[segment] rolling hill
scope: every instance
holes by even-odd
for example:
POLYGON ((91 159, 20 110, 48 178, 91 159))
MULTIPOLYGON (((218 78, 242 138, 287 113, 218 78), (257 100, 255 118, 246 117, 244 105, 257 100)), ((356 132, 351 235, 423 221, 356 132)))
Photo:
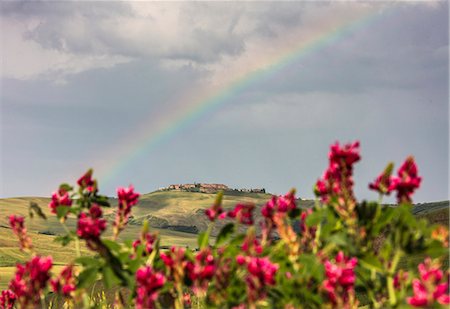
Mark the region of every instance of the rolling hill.
MULTIPOLYGON (((157 191, 140 196, 140 203, 133 208, 128 227, 121 234, 120 239, 136 239, 139 234, 143 220, 148 220, 153 231, 157 231, 161 237, 161 245, 166 246, 176 245, 196 248, 197 233, 206 229, 209 221, 204 214, 204 210, 213 204, 216 196, 215 194, 208 193, 173 191, 157 191)), ((66 263, 76 255, 72 244, 62 250, 59 244, 54 242, 56 236, 64 233, 64 229, 54 215, 51 214, 47 206, 50 201, 50 198, 34 197, 11 198, 0 199, 0 288, 4 288, 13 272, 15 263, 29 260, 29 254, 18 251, 17 242, 9 227, 8 217, 11 213, 26 216, 26 226, 35 246, 37 252, 43 255, 53 254, 56 265, 66 263), (47 216, 47 220, 37 218, 29 219, 28 210, 30 202, 37 203, 47 216)), ((413 213, 418 216, 428 218, 431 222, 449 225, 449 201, 419 204, 414 206, 413 213)), ((270 194, 262 193, 232 192, 224 194, 223 205, 225 209, 231 209, 237 202, 245 202, 254 203, 259 208, 271 198, 270 194)), ((117 200, 111 197, 110 202, 113 207, 105 211, 105 216, 111 221, 114 217, 117 200)), ((314 206, 314 200, 299 200, 298 205, 303 208, 314 206)), ((76 222, 75 218, 68 218, 67 223, 70 229, 75 229, 76 222)), ((213 235, 218 232, 221 226, 226 223, 220 222, 213 231, 213 235)), ((86 248, 82 248, 82 254, 90 254, 86 248)), ((256 219, 261 216, 259 211, 255 211, 256 219)), ((111 236, 111 230, 107 229, 106 236, 111 236)))

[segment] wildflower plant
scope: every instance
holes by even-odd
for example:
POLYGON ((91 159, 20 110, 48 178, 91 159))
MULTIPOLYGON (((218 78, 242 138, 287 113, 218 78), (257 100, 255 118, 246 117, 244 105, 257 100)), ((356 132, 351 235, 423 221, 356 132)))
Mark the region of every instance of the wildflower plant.
MULTIPOLYGON (((2 291, 0 297, 0 308, 32 308, 45 305, 45 294, 50 292, 60 295, 69 304, 84 307, 96 307, 88 302, 86 290, 100 280, 106 288, 123 287, 130 292, 128 298, 118 292, 115 303, 119 306, 142 308, 184 308, 192 306, 230 308, 355 308, 364 305, 374 308, 398 308, 411 307, 438 308, 449 304, 449 274, 440 266, 448 251, 448 229, 416 218, 412 214, 412 197, 422 182, 414 157, 408 157, 394 175, 394 166, 391 162, 368 187, 379 194, 378 201, 358 201, 354 192, 353 170, 360 159, 359 142, 344 145, 335 144, 330 147, 328 167, 313 188, 317 198, 315 206, 309 209, 299 209, 294 189, 283 196, 274 196, 262 207, 242 202, 231 209, 224 209, 222 205, 223 193, 219 193, 215 202, 205 213, 210 222, 209 227, 198 235, 198 247, 196 252, 179 246, 162 251, 158 234, 149 230, 148 223, 144 222, 141 233, 133 240, 119 241, 117 237, 126 226, 134 205, 138 203, 139 195, 132 186, 117 189, 118 202, 111 228, 113 232, 112 240, 104 235, 109 223, 104 217, 104 208, 116 206, 110 204, 108 198, 99 194, 99 187, 91 169, 77 180, 77 189, 63 183, 53 195, 49 207, 65 228, 66 234, 56 238, 62 246, 75 245, 77 256, 64 267, 60 273, 52 273, 52 258, 40 256, 33 251, 31 261, 18 265, 8 290, 2 291), (382 197, 392 193, 396 194, 398 204, 394 206, 382 205, 382 197), (71 230, 64 224, 69 215, 77 219, 76 230, 71 230), (212 228, 219 221, 225 223, 213 241, 212 228), (93 256, 80 256, 81 244, 93 252, 93 256), (414 265, 412 257, 419 255, 426 257, 422 263, 414 265), (261 220, 254 214, 261 211, 261 220)), ((10 224, 22 250, 33 250, 22 217, 10 216, 10 224)))

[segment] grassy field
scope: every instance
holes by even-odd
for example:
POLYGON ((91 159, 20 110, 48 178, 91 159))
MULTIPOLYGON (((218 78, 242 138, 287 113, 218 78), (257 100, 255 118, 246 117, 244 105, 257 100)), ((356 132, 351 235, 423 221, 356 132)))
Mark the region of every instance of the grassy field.
MULTIPOLYGON (((141 196, 139 204, 133 208, 131 222, 119 237, 123 240, 128 239, 136 239, 139 234, 143 220, 149 220, 152 231, 157 231, 161 237, 161 246, 168 246, 174 245, 181 246, 196 247, 197 232, 207 229, 208 221, 204 214, 204 210, 212 205, 215 199, 216 194, 211 194, 191 192, 165 191, 146 194, 141 196)), ((36 251, 42 255, 52 255, 56 266, 70 262, 75 256, 74 244, 64 248, 54 241, 55 237, 64 233, 64 229, 55 216, 51 214, 47 206, 50 201, 50 198, 32 197, 0 199, 0 289, 4 289, 12 276, 17 262, 23 262, 29 259, 30 255, 19 251, 16 238, 12 233, 8 223, 8 217, 11 213, 26 216, 26 226, 31 237, 36 251), (28 215, 29 202, 36 202, 42 209, 49 219, 45 220, 36 217, 31 220, 28 215)), ((416 205, 413 211, 417 216, 426 218, 431 222, 449 226, 449 201, 416 205)), ((260 207, 271 198, 271 194, 264 194, 233 192, 224 196, 223 205, 225 209, 229 209, 239 202, 246 202, 253 203, 260 207)), ((105 212, 106 217, 112 220, 117 200, 111 199, 112 207, 105 212)), ((307 200, 299 202, 300 207, 312 207, 315 202, 307 200)), ((76 222, 75 218, 68 218, 67 223, 70 229, 75 229, 76 222)), ((82 254, 90 254, 88 250, 82 245, 82 254)), ((111 237, 111 228, 106 231, 106 237, 111 237)), ((260 215, 257 210, 257 220, 260 215)), ((220 225, 213 232, 217 232, 220 225)))

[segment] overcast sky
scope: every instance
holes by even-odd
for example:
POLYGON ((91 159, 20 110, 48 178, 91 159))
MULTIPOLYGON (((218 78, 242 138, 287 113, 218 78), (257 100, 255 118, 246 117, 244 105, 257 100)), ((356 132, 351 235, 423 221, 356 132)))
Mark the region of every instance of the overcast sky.
POLYGON ((73 182, 89 167, 97 168, 101 192, 112 196, 117 187, 132 183, 141 194, 175 183, 208 182, 227 184, 231 187, 264 187, 270 192, 281 194, 296 186, 300 197, 313 198, 312 187, 326 167, 328 148, 332 142, 361 140, 362 161, 356 165, 356 193, 359 198, 376 198, 376 194, 368 191, 367 186, 389 161, 394 161, 397 168, 410 153, 416 158, 423 183, 414 200, 420 202, 448 199, 449 145, 449 63, 448 2, 284 2, 280 3, 260 2, 151 3, 147 2, 11 2, 1 1, 1 40, 1 197, 26 196, 49 196, 61 182, 73 182), (183 97, 189 105, 201 100, 201 93, 218 93, 248 74, 266 68, 294 51, 297 46, 322 38, 324 44, 298 56, 277 70, 268 70, 236 91, 217 107, 177 130, 176 112, 183 113, 183 97), (158 143, 131 156, 151 136, 152 124, 167 118, 174 130, 158 143), (352 23, 357 26, 333 39, 328 34, 352 23))

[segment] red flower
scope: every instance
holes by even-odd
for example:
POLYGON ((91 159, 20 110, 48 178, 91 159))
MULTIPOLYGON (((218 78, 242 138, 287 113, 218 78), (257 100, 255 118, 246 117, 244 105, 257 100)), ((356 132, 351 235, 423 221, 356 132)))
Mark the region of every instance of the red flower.
POLYGON ((92 179, 93 170, 91 169, 89 169, 85 174, 78 179, 77 183, 83 191, 85 189, 89 192, 96 192, 97 190, 97 185, 96 181, 92 179))
POLYGON ((446 305, 450 304, 450 296, 448 292, 449 286, 449 277, 444 279, 443 273, 438 264, 433 264, 430 258, 426 258, 424 263, 419 264, 418 268, 420 276, 419 279, 414 279, 412 284, 414 293, 413 297, 407 297, 407 303, 415 307, 428 307, 437 302, 442 305, 446 305))
POLYGON ((134 188, 131 184, 128 188, 118 188, 117 191, 119 203, 114 224, 114 236, 117 237, 120 231, 123 230, 128 221, 128 219, 131 213, 131 207, 137 204, 140 193, 134 192, 134 188))
POLYGON ((228 216, 232 218, 237 218, 240 223, 248 225, 252 225, 254 223, 253 216, 253 211, 256 205, 252 204, 244 204, 238 203, 233 210, 228 212, 228 216))
POLYGON ((140 246, 143 242, 145 246, 144 248, 143 255, 144 256, 150 255, 150 254, 153 250, 153 245, 154 243, 157 239, 157 235, 152 234, 147 232, 142 234, 140 239, 134 241, 133 244, 134 251, 136 252, 138 246, 140 246))
POLYGON ((335 259, 335 264, 328 260, 326 260, 324 264, 325 268, 325 272, 327 279, 323 283, 324 289, 328 292, 328 296, 332 303, 335 304, 340 300, 344 303, 348 302, 350 294, 354 294, 354 285, 356 280, 356 276, 354 270, 357 264, 357 258, 353 257, 353 258, 346 257, 341 250, 337 255, 335 259))
POLYGON ((97 248, 97 244, 100 240, 100 236, 102 232, 106 229, 106 220, 102 219, 102 211, 100 207, 94 204, 89 210, 89 214, 85 213, 82 213, 79 215, 77 227, 77 235, 81 238, 87 240, 87 246, 93 250, 97 248))
POLYGON ((388 195, 392 192, 393 188, 392 184, 394 179, 391 175, 392 173, 393 165, 391 162, 380 175, 376 178, 374 182, 369 184, 369 188, 372 190, 377 191, 381 194, 385 194, 388 195))
POLYGON ((45 288, 50 277, 50 269, 52 266, 52 257, 43 257, 35 256, 24 265, 18 263, 16 267, 17 268, 15 276, 10 282, 9 287, 16 296, 19 304, 21 308, 26 307, 29 305, 40 305, 40 298, 44 288, 45 288))
POLYGON ((216 269, 216 263, 213 255, 210 248, 206 248, 199 251, 195 257, 195 262, 187 262, 187 272, 189 277, 193 282, 194 287, 193 288, 194 292, 206 291, 209 283, 214 276, 216 269))
POLYGON ((329 161, 333 163, 338 163, 336 164, 350 168, 352 165, 360 160, 359 149, 359 145, 360 147, 359 141, 353 142, 355 143, 345 145, 344 147, 340 147, 338 142, 331 146, 329 154, 329 161))
POLYGON ((1 292, 0 299, 0 308, 3 309, 12 309, 14 306, 16 299, 16 295, 10 290, 4 290, 1 292))
POLYGON ((411 197, 415 190, 420 187, 421 179, 418 175, 417 167, 413 157, 409 156, 405 161, 398 171, 398 177, 394 178, 391 185, 390 190, 397 190, 397 199, 398 203, 406 202, 407 203, 412 203, 411 197))
POLYGON ((27 234, 27 230, 24 225, 24 217, 20 216, 11 215, 9 218, 9 222, 11 229, 12 227, 13 232, 19 239, 20 249, 22 250, 31 249, 32 247, 32 243, 31 239, 27 234))
POLYGON ((50 282, 53 291, 56 293, 62 294, 63 296, 68 297, 76 290, 76 285, 75 278, 73 275, 73 265, 66 265, 62 270, 60 274, 56 279, 52 279, 50 282))
POLYGON ((226 213, 223 210, 222 205, 222 201, 223 193, 219 192, 214 203, 210 208, 205 210, 205 214, 208 218, 210 221, 214 221, 217 219, 223 219, 226 217, 226 213))
POLYGON ((279 267, 277 264, 273 264, 267 257, 262 258, 256 257, 244 257, 240 256, 238 262, 240 265, 247 264, 247 269, 248 275, 246 276, 247 290, 248 295, 250 302, 254 302, 260 299, 263 299, 266 295, 266 287, 275 285, 275 276, 277 271, 279 267))
POLYGON ((341 147, 338 142, 331 146, 329 157, 329 166, 322 178, 317 181, 315 188, 315 194, 320 197, 325 204, 330 201, 331 197, 335 196, 340 198, 345 201, 354 201, 353 192, 353 165, 360 160, 359 149, 359 141, 341 147))
POLYGON ((60 206, 64 206, 69 207, 72 205, 72 201, 70 198, 69 193, 62 189, 57 190, 59 191, 53 193, 52 196, 52 200, 49 204, 49 208, 50 208, 52 213, 55 214, 57 213, 57 208, 60 206))
POLYGON ((185 254, 185 249, 181 247, 176 247, 172 246, 170 251, 160 253, 160 257, 163 261, 166 266, 167 271, 167 275, 173 277, 175 282, 181 282, 184 277, 186 267, 188 262, 187 262, 185 254))
POLYGON ((154 304, 158 296, 158 292, 165 284, 166 280, 163 274, 158 272, 154 271, 151 266, 145 266, 138 269, 136 273, 136 280, 137 286, 136 291, 137 295, 136 300, 136 308, 141 309, 148 309, 155 308, 154 304))
POLYGON ((294 210, 297 208, 296 203, 295 194, 295 190, 292 190, 283 196, 274 196, 261 208, 261 213, 264 217, 269 219, 273 221, 273 217, 275 214, 275 212, 286 213, 294 210))

